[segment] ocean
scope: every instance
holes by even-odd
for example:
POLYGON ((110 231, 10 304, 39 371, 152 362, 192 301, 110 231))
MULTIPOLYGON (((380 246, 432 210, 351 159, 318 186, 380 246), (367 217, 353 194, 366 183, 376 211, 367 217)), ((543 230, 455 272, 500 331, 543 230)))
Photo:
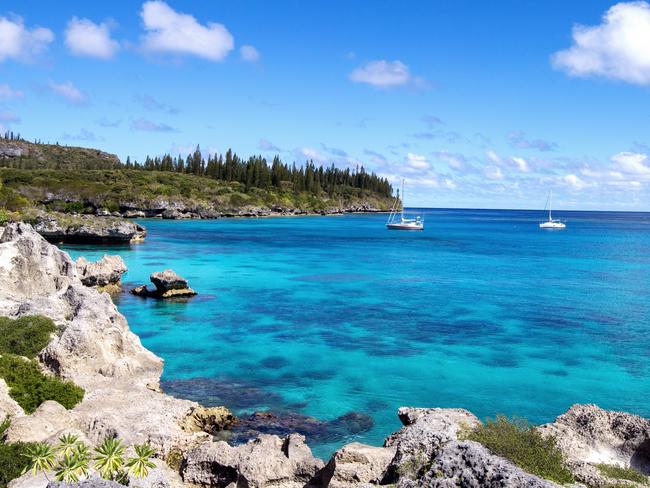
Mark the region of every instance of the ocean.
POLYGON ((564 231, 540 230, 537 223, 545 217, 540 211, 421 209, 426 219, 424 232, 387 231, 382 214, 254 219, 166 221, 142 220, 149 232, 146 242, 125 247, 63 246, 71 255, 97 259, 104 253, 121 254, 129 269, 123 280, 128 287, 149 282, 149 273, 170 267, 188 280, 199 296, 185 301, 158 301, 122 294, 115 301, 145 346, 165 359, 163 384, 174 393, 210 404, 225 404, 239 414, 262 410, 298 412, 327 422, 353 411, 367 420, 361 428, 337 429, 330 435, 308 439, 315 453, 326 458, 333 450, 352 440, 378 445, 399 426, 397 407, 463 407, 484 418, 500 414, 523 417, 535 423, 549 422, 574 403, 593 403, 650 417, 650 213, 585 212, 554 212, 568 223, 564 231))

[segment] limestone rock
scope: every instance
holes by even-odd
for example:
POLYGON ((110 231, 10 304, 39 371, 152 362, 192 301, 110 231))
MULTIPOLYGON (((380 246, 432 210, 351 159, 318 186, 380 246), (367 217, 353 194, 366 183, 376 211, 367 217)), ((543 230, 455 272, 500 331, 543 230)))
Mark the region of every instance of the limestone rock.
POLYGON ((163 298, 186 297, 196 295, 197 292, 188 287, 188 281, 180 276, 171 269, 168 269, 161 272, 155 272, 150 275, 150 279, 157 289, 149 290, 146 285, 139 286, 131 290, 132 294, 145 297, 163 298))
POLYGON ((321 475, 322 485, 331 488, 342 488, 355 487, 362 483, 373 484, 379 484, 382 480, 386 471, 396 452, 396 447, 375 447, 353 442, 336 451, 321 475))
POLYGON ((400 479, 397 486, 401 488, 420 487, 443 488, 460 486, 478 488, 561 488, 556 484, 525 472, 510 462, 489 452, 486 448, 477 442, 469 441, 460 442, 452 441, 443 446, 435 458, 422 467, 423 473, 414 480, 407 476, 400 479))
POLYGON ((283 439, 272 435, 262 435, 246 444, 233 447, 222 441, 206 443, 186 453, 182 469, 183 482, 204 486, 225 487, 233 482, 238 486, 247 486, 251 488, 276 487, 296 488, 315 485, 317 475, 324 465, 322 461, 313 457, 310 449, 305 445, 303 436, 293 434, 283 439))
POLYGON ((9 427, 6 432, 6 442, 43 442, 49 439, 56 439, 59 435, 74 430, 79 430, 79 425, 74 415, 64 407, 55 401, 46 401, 38 407, 33 414, 20 417, 13 419, 9 427))
POLYGON ((107 217, 97 217, 93 215, 75 215, 52 212, 39 212, 34 216, 29 218, 37 232, 50 241, 57 242, 110 243, 128 243, 133 239, 141 237, 145 234, 142 227, 121 218, 107 217))
POLYGON ((22 416, 24 415, 24 411, 20 406, 9 394, 9 389, 4 379, 0 378, 0 424, 5 418, 9 417, 12 418, 22 416))
POLYGON ((599 463, 620 465, 634 468, 646 474, 650 474, 650 420, 624 412, 608 411, 594 405, 584 405, 576 404, 554 421, 538 428, 543 435, 552 435, 556 437, 558 446, 567 458, 570 468, 579 481, 596 485, 610 480, 604 477, 593 465, 599 463))
POLYGON ((237 422, 237 418, 225 407, 221 406, 208 408, 200 406, 194 409, 182 422, 182 427, 189 432, 204 432, 213 434, 231 427, 237 422))
POLYGON ((123 274, 128 270, 122 258, 118 255, 109 255, 105 254, 100 260, 93 262, 89 262, 85 257, 79 257, 76 262, 77 273, 83 284, 87 286, 95 286, 104 287, 108 285, 119 285, 123 274))
MULTIPOLYGON (((76 483, 67 484, 67 483, 55 481, 50 481, 46 486, 46 488, 123 488, 123 485, 117 482, 103 479, 98 477, 92 477, 76 483)), ((163 488, 164 485, 160 487, 163 488)))

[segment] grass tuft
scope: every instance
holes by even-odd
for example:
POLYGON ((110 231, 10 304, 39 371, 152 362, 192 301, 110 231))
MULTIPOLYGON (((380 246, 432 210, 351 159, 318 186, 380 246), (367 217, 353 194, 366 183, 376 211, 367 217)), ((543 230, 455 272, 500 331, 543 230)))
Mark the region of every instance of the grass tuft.
POLYGON ((514 418, 510 419, 504 416, 497 416, 495 420, 488 419, 485 424, 465 433, 467 439, 481 443, 492 452, 509 460, 528 473, 562 484, 572 483, 574 480, 573 476, 566 466, 563 454, 558 448, 556 439, 552 436, 544 437, 530 424, 526 420, 514 418))
POLYGON ((610 464, 597 464, 596 466, 599 471, 605 476, 616 479, 631 481, 647 485, 650 480, 647 476, 633 468, 610 464))

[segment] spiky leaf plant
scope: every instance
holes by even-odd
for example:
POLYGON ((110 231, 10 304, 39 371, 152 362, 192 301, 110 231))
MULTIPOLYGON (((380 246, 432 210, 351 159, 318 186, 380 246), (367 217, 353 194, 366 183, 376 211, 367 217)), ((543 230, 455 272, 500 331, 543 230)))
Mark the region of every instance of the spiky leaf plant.
POLYGON ((150 458, 155 455, 156 451, 149 444, 145 443, 140 445, 134 445, 136 456, 129 459, 126 465, 129 471, 137 478, 144 478, 148 476, 149 470, 151 468, 155 468, 156 466, 151 460, 150 458))
POLYGON ((29 464, 25 470, 25 472, 30 470, 35 477, 40 471, 44 472, 47 478, 47 471, 52 470, 56 461, 56 452, 49 444, 43 443, 37 443, 27 447, 25 456, 29 459, 29 464))
POLYGON ((124 447, 119 439, 113 438, 106 438, 102 444, 102 445, 95 449, 95 454, 94 458, 95 462, 95 467, 104 479, 113 480, 124 464, 124 447))

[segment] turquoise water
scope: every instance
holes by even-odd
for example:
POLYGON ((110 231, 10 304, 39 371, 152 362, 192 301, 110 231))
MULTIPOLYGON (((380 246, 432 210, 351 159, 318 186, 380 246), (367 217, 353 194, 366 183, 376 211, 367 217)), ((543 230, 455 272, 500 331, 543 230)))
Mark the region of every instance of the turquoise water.
POLYGON ((201 295, 186 302, 158 302, 123 294, 116 302, 146 346, 165 359, 164 380, 214 379, 214 398, 209 381, 187 382, 189 395, 209 402, 226 401, 239 413, 263 409, 294 410, 326 421, 351 411, 369 414, 375 423, 369 431, 316 443, 315 452, 323 457, 350 439, 376 444, 400 425, 395 412, 400 405, 464 407, 483 417, 502 413, 523 416, 534 422, 549 421, 576 402, 588 402, 650 416, 650 214, 571 212, 556 215, 569 221, 566 231, 545 231, 537 228, 540 212, 513 211, 427 210, 425 231, 413 233, 384 230, 385 215, 194 221, 142 220, 150 233, 143 244, 119 248, 66 246, 70 254, 97 258, 105 252, 121 254, 130 269, 124 280, 130 285, 148 282, 150 272, 170 267, 186 278, 201 295))

